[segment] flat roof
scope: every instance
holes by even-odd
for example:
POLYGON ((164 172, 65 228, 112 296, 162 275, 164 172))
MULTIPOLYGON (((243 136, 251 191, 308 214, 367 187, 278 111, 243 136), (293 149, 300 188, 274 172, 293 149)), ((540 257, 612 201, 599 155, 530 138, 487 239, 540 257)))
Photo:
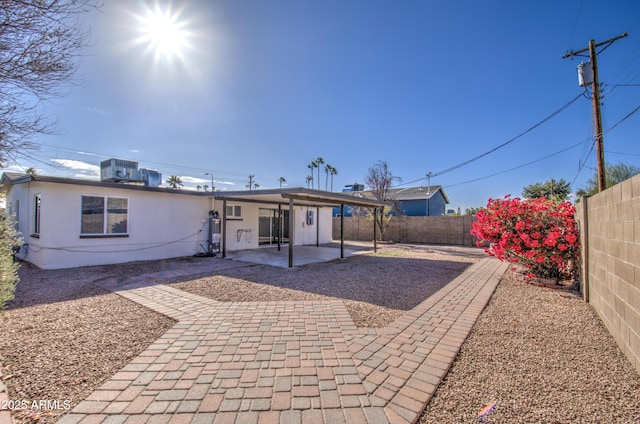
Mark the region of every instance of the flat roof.
POLYGON ((97 180, 88 180, 50 176, 32 175, 28 175, 11 172, 4 172, 0 181, 0 187, 4 188, 7 182, 11 185, 33 182, 40 182, 64 184, 83 186, 104 187, 129 190, 133 190, 174 194, 182 194, 200 196, 211 196, 213 192, 203 192, 191 190, 177 189, 166 187, 153 187, 128 183, 109 182, 105 182, 97 180))
POLYGON ((288 205, 291 199, 297 205, 324 207, 334 207, 342 205, 358 206, 363 207, 373 207, 392 206, 391 202, 362 197, 358 197, 351 194, 329 192, 321 190, 298 187, 296 188, 289 188, 235 191, 213 192, 215 200, 222 200, 242 202, 253 202, 277 204, 288 205))
POLYGON ((32 182, 39 182, 111 188, 152 192, 212 197, 217 200, 288 205, 291 198, 296 205, 319 207, 334 207, 344 205, 367 207, 393 206, 391 202, 377 200, 372 198, 362 197, 352 194, 338 193, 300 187, 290 188, 208 192, 160 187, 152 187, 126 183, 108 182, 59 177, 34 175, 28 175, 12 172, 4 172, 0 181, 0 186, 20 184, 32 182))

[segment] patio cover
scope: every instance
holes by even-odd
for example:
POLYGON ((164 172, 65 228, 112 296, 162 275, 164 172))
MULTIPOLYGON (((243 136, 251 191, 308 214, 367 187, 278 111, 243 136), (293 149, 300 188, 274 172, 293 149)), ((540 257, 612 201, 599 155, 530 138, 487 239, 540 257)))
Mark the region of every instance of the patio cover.
MULTIPOLYGON (((214 199, 223 201, 223 214, 222 219, 223 223, 222 238, 222 256, 226 257, 226 201, 271 204, 281 206, 288 205, 290 213, 289 226, 289 234, 294 235, 294 206, 319 207, 341 207, 340 257, 344 258, 344 205, 361 207, 374 208, 374 213, 377 213, 377 209, 385 206, 392 207, 390 202, 361 197, 356 194, 336 193, 321 190, 298 187, 300 188, 289 188, 254 190, 215 192, 214 199)), ((293 267, 293 237, 289 243, 289 267, 293 267)), ((377 225, 374 219, 374 252, 376 249, 377 225)))

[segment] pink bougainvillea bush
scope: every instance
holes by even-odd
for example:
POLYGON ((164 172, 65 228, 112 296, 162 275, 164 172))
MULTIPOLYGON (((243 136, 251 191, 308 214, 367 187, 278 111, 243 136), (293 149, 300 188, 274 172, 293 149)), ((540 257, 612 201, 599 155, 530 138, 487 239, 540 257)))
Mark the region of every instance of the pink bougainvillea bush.
POLYGON ((491 243, 485 249, 489 255, 495 256, 501 260, 522 265, 527 269, 527 276, 560 280, 573 279, 575 276, 579 251, 579 232, 574 218, 575 210, 574 206, 568 202, 557 203, 545 198, 525 200, 506 196, 502 199, 489 199, 487 207, 478 211, 470 233, 478 238, 477 246, 486 246, 486 242, 491 243))

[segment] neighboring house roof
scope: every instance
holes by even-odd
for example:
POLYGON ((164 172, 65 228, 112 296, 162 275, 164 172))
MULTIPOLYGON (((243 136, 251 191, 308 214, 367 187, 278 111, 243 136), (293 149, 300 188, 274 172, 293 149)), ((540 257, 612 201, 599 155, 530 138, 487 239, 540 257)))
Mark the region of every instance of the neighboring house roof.
MULTIPOLYGON (((431 198, 439 191, 442 195, 446 204, 451 203, 442 186, 438 185, 433 185, 429 187, 425 186, 415 187, 389 189, 389 197, 395 201, 417 200, 431 198)), ((346 192, 345 194, 362 198, 373 199, 373 192, 369 189, 364 191, 346 192)))
POLYGON ((446 203, 450 203, 449 199, 444 190, 442 186, 438 185, 433 185, 431 186, 410 187, 399 189, 391 189, 390 192, 391 196, 397 200, 412 200, 432 198, 438 191, 440 191, 446 203))
POLYGON ((369 198, 355 198, 350 194, 329 192, 315 189, 301 188, 290 188, 230 191, 205 192, 175 189, 163 187, 152 187, 130 184, 45 176, 36 176, 10 172, 5 172, 0 180, 0 188, 5 189, 9 186, 33 181, 99 187, 108 187, 121 189, 201 196, 212 196, 217 200, 226 200, 246 202, 254 202, 278 204, 288 204, 290 198, 297 205, 333 207, 342 204, 356 206, 371 207, 390 206, 392 203, 369 198))

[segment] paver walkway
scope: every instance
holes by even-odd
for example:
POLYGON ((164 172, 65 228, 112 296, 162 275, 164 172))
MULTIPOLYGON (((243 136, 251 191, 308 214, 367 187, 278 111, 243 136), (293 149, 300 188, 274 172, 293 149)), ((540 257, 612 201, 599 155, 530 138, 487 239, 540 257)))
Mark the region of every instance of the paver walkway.
POLYGON ((88 423, 363 423, 375 424, 415 422, 443 378, 474 323, 488 301, 507 265, 489 257, 473 265, 449 284, 384 329, 357 328, 344 305, 341 301, 251 302, 227 303, 204 298, 155 282, 159 276, 147 275, 126 285, 115 285, 110 288, 121 295, 178 321, 170 330, 59 421, 63 424, 88 423))

